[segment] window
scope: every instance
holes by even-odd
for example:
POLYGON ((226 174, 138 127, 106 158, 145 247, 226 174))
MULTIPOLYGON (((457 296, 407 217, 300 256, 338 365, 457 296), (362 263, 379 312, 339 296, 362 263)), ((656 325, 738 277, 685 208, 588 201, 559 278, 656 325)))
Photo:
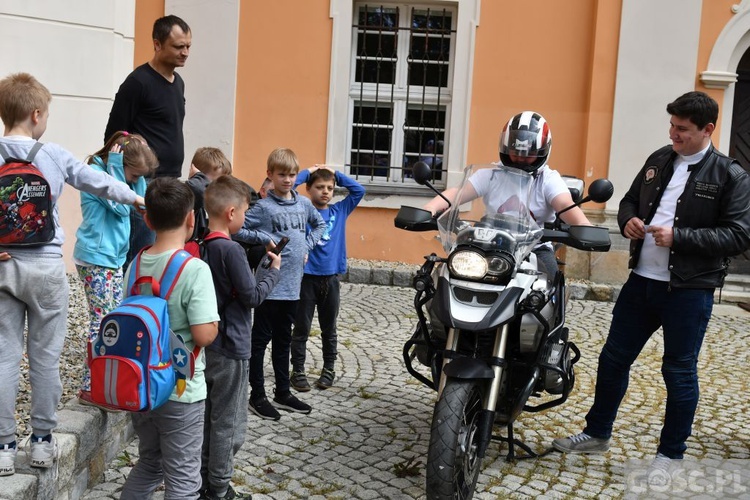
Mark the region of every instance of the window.
POLYGON ((350 173, 361 181, 373 184, 410 183, 412 165, 421 160, 432 166, 437 186, 444 187, 443 160, 446 150, 446 124, 450 113, 451 95, 451 63, 455 49, 455 9, 446 7, 372 4, 356 4, 354 15, 352 65, 349 95, 350 99, 351 121, 348 164, 350 173))
POLYGON ((375 3, 364 0, 331 0, 330 9, 333 26, 326 163, 340 166, 367 187, 368 196, 363 205, 393 208, 402 203, 422 203, 412 198, 433 195, 427 188, 418 185, 411 179, 411 168, 416 161, 422 160, 433 166, 436 187, 454 186, 465 164, 474 43, 478 21, 480 0, 427 0, 422 3, 408 3, 385 0, 375 3))

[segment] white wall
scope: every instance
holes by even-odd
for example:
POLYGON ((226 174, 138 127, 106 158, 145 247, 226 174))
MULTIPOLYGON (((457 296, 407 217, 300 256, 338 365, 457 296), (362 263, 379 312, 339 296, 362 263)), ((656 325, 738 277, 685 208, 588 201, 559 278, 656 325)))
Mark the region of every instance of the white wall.
MULTIPOLYGON (((16 72, 32 73, 53 95, 47 131, 41 140, 60 144, 82 159, 102 146, 104 130, 113 98, 120 83, 133 68, 133 48, 135 0, 36 0, 32 1, 0 0, 0 47, 4 48, 0 62, 0 78, 16 72)), ((72 253, 76 230, 81 221, 78 192, 68 185, 64 191, 60 203, 61 220, 66 239, 63 250, 69 270, 73 270, 72 253)))
MULTIPOLYGON (((209 146, 220 148, 231 161, 233 154, 239 19, 239 0, 196 0, 192 1, 178 0, 165 0, 165 13, 179 16, 190 26, 192 34, 192 46, 186 66, 178 70, 186 84, 186 115, 184 124, 185 144, 185 161, 182 173, 186 175, 194 152, 198 147, 209 146)), ((260 96, 244 96, 243 98, 257 98, 260 96)))
POLYGON ((695 89, 702 0, 623 0, 613 121, 609 176, 615 186, 615 193, 607 208, 616 210, 620 201, 650 153, 662 146, 669 144, 669 116, 665 109, 667 104, 682 94, 695 89))

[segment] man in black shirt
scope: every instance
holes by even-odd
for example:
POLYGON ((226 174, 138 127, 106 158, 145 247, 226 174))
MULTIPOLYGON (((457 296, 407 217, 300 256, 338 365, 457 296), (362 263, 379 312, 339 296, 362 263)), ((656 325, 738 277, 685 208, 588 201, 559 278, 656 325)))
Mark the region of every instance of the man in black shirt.
MULTIPOLYGON (((150 61, 138 67, 128 75, 116 94, 104 135, 105 142, 115 132, 119 130, 141 134, 155 153, 159 161, 155 176, 180 177, 184 155, 184 138, 182 129, 185 113, 184 81, 174 69, 184 66, 189 54, 192 36, 189 26, 177 16, 169 15, 156 20, 153 29, 154 56, 150 61)), ((153 236, 143 222, 139 214, 132 210, 130 249, 127 260, 131 260, 142 247, 153 243, 153 236)))

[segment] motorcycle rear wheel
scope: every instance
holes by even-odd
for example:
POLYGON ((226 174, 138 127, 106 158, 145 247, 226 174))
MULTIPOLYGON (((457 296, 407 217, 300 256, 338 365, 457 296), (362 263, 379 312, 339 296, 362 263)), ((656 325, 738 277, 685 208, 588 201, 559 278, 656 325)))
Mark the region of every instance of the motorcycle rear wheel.
POLYGON ((478 418, 482 408, 481 383, 475 380, 466 380, 448 379, 440 399, 436 404, 433 416, 426 471, 426 491, 428 500, 468 500, 472 498, 480 470, 481 460, 477 455, 478 431, 478 418))

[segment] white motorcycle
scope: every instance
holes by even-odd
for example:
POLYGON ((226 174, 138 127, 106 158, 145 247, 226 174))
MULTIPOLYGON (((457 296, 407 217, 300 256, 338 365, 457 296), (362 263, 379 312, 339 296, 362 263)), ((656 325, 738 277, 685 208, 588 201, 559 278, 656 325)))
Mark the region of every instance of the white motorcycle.
MULTIPOLYGON (((611 247, 607 228, 594 226, 570 226, 558 220, 542 229, 537 225, 527 207, 533 177, 526 172, 498 165, 467 166, 457 200, 470 176, 480 169, 491 168, 492 199, 502 201, 490 209, 480 197, 465 206, 452 205, 436 219, 426 210, 402 206, 395 220, 396 227, 411 231, 437 230, 447 257, 429 255, 413 280, 418 326, 402 350, 407 370, 424 384, 438 391, 438 398, 434 409, 426 469, 426 491, 428 499, 470 499, 473 495, 484 455, 492 439, 509 443, 508 460, 516 458, 514 446, 522 448, 529 457, 539 456, 513 436, 513 423, 522 411, 536 412, 564 403, 574 385, 574 365, 580 357, 580 350, 569 340, 565 320, 565 282, 563 273, 554 271, 549 276, 540 270, 534 248, 543 242, 556 242, 583 250, 606 251, 611 247), (493 435, 494 426, 506 426, 506 436, 493 435), (414 366, 414 359, 429 369, 429 376, 414 366), (532 396, 540 401, 534 405, 527 403, 532 396)), ((612 196, 613 186, 607 179, 592 182, 587 197, 580 199, 584 183, 576 178, 571 193, 576 206, 588 201, 603 203, 612 196)), ((425 163, 416 163, 413 170, 414 180, 440 194, 430 182, 432 173, 425 163)))

